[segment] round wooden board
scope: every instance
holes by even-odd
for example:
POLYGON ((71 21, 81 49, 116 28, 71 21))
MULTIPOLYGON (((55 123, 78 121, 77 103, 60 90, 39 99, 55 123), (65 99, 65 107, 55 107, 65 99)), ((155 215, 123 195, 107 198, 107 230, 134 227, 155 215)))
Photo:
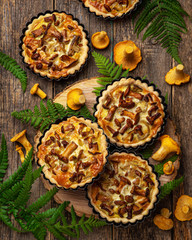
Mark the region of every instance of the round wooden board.
MULTIPOLYGON (((88 217, 93 214, 92 208, 88 207, 88 201, 85 196, 85 190, 64 190, 60 189, 54 197, 55 201, 60 204, 66 201, 70 201, 70 204, 73 205, 77 215, 81 217, 84 213, 88 217)), ((54 98, 54 103, 59 103, 65 106, 67 101, 67 93, 74 88, 78 88, 82 89, 86 99, 86 105, 92 113, 93 111, 93 107, 96 101, 96 95, 92 92, 94 87, 101 86, 97 82, 97 77, 94 78, 81 80, 71 85, 66 88, 54 98)), ((179 137, 176 133, 174 123, 169 119, 168 119, 164 133, 170 135, 174 140, 180 144, 179 137)), ((162 185, 172 180, 176 177, 178 170, 180 166, 179 156, 178 159, 174 162, 175 170, 173 174, 168 176, 162 175, 159 180, 162 185)), ((46 189, 50 190, 53 186, 46 180, 42 176, 42 180, 46 189)), ((39 137, 42 135, 40 131, 38 131, 35 137, 35 152, 37 151, 36 147, 39 141, 39 137)), ((158 163, 151 158, 150 157, 149 162, 154 165, 158 163)), ((156 146, 154 151, 156 151, 160 145, 158 141, 156 141, 156 146)), ((70 210, 70 206, 66 210, 70 210)))

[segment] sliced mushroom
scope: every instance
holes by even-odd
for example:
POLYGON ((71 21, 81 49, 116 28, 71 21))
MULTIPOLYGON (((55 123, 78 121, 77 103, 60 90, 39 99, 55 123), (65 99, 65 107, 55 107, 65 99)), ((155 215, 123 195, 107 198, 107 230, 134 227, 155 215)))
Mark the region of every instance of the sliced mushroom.
POLYGON ((75 142, 71 142, 67 147, 63 155, 63 157, 64 157, 68 158, 77 148, 78 146, 75 142))

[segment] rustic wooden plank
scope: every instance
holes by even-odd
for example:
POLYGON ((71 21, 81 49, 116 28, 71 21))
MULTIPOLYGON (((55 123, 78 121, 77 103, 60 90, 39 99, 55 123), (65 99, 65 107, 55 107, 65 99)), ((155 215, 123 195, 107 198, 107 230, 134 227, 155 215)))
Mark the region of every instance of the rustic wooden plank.
MULTIPOLYGON (((181 137, 182 154, 181 163, 181 174, 184 175, 184 183, 178 190, 174 191, 173 198, 173 210, 175 210, 177 200, 182 194, 186 194, 192 196, 192 184, 191 186, 192 178, 191 172, 192 166, 191 158, 192 154, 192 148, 190 147, 192 144, 192 131, 191 126, 192 116, 191 112, 192 100, 192 80, 188 83, 180 86, 176 86, 172 87, 172 115, 175 120, 177 130, 181 137)), ((180 55, 182 60, 185 67, 184 71, 192 76, 192 71, 191 50, 190 45, 191 47, 192 29, 191 20, 185 17, 187 26, 188 33, 182 35, 182 42, 180 45, 180 55)), ((192 239, 192 221, 185 222, 181 222, 174 218, 174 224, 173 239, 177 240, 181 239, 190 240, 192 239)), ((181 1, 181 3, 184 9, 190 14, 192 10, 192 4, 191 0, 181 1)), ((176 64, 173 60, 174 67, 176 64)))
MULTIPOLYGON (((33 143, 34 130, 31 128, 23 125, 23 124, 11 117, 11 112, 17 109, 17 111, 28 108, 33 108, 35 104, 39 104, 40 98, 36 96, 31 96, 29 92, 34 83, 39 82, 43 90, 48 94, 49 98, 52 98, 52 83, 44 80, 39 77, 32 74, 31 71, 26 69, 19 54, 19 44, 22 31, 28 21, 39 13, 48 9, 53 9, 53 1, 46 0, 32 1, 28 1, 25 3, 20 0, 9 0, 11 1, 2 0, 1 3, 0 16, 1 14, 0 23, 0 31, 1 35, 0 48, 1 50, 17 60, 20 65, 27 71, 28 79, 28 86, 25 95, 22 91, 19 80, 15 78, 12 74, 0 67, 1 82, 0 107, 0 132, 5 134, 8 143, 9 157, 9 162, 8 175, 12 174, 17 169, 20 164, 20 160, 18 154, 15 150, 15 144, 11 143, 10 140, 15 134, 27 127, 27 135, 31 143, 33 143)), ((3 224, 0 224, 1 239, 18 239, 22 240, 29 239, 34 239, 33 234, 22 234, 12 231, 3 224)), ((30 201, 33 201, 46 192, 41 181, 38 179, 35 183, 32 189, 33 193, 30 201)), ((49 235, 47 239, 50 239, 49 235)))

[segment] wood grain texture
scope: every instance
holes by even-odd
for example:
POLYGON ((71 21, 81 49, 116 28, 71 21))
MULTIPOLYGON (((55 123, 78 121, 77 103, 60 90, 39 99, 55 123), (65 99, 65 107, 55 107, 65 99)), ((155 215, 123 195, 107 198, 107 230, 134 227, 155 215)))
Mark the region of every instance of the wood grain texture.
MULTIPOLYGON (((192 94, 192 83, 187 84, 179 87, 171 87, 164 82, 164 77, 167 71, 176 64, 166 52, 159 45, 152 45, 148 39, 143 43, 140 36, 138 40, 133 32, 133 27, 130 16, 113 22, 103 20, 95 17, 94 14, 89 14, 87 10, 82 7, 78 0, 40 0, 36 1, 32 0, 25 1, 17 0, 1 0, 0 16, 0 49, 14 58, 26 69, 22 63, 18 47, 20 35, 25 24, 31 17, 47 10, 64 10, 75 15, 84 24, 90 35, 97 31, 106 30, 111 40, 110 46, 106 50, 98 51, 106 56, 110 56, 115 43, 127 39, 133 40, 141 48, 143 59, 139 66, 130 74, 134 76, 142 76, 147 75, 148 79, 157 84, 164 94, 168 91, 169 97, 169 111, 176 124, 177 131, 181 136, 181 143, 183 156, 181 160, 181 174, 185 174, 185 180, 183 185, 171 195, 161 202, 156 211, 157 214, 162 207, 167 207, 173 211, 177 200, 181 193, 192 195, 192 177, 191 173, 192 169, 192 164, 191 160, 192 154, 192 132, 191 128, 192 94)), ((68 85, 78 80, 97 76, 97 69, 91 56, 83 71, 74 77, 66 81, 56 82, 49 82, 34 75, 27 69, 29 83, 25 94, 22 93, 21 87, 18 79, 15 79, 12 74, 0 67, 0 132, 5 134, 7 141, 16 133, 27 127, 29 140, 33 142, 35 131, 31 128, 24 125, 10 116, 12 111, 17 110, 17 111, 28 108, 32 109, 35 104, 39 104, 40 99, 29 94, 30 89, 34 83, 39 82, 42 89, 47 93, 49 98, 53 97, 68 85)), ((155 239, 176 240, 190 240, 192 235, 192 221, 181 223, 174 218, 174 229, 170 231, 162 231, 153 225, 152 218, 132 228, 118 228, 109 226, 97 229, 86 237, 82 232, 80 239, 85 240, 111 239, 116 240, 126 239, 141 240, 155 239)), ((192 75, 192 50, 191 46, 192 32, 192 25, 190 19, 187 19, 188 34, 183 35, 183 39, 180 49, 180 54, 186 69, 186 72, 192 75)), ((32 240, 35 238, 30 234, 19 234, 12 231, 4 225, 0 223, 0 239, 5 240, 32 240)), ((9 167, 7 176, 14 172, 20 164, 19 156, 15 150, 15 145, 8 141, 9 157, 9 167)), ((33 200, 41 194, 47 191, 39 179, 34 185, 32 199, 33 200)), ((180 1, 187 12, 191 15, 192 9, 192 4, 191 0, 180 1)), ((54 239, 49 234, 46 239, 54 239)), ((53 201, 52 206, 56 205, 53 201)))

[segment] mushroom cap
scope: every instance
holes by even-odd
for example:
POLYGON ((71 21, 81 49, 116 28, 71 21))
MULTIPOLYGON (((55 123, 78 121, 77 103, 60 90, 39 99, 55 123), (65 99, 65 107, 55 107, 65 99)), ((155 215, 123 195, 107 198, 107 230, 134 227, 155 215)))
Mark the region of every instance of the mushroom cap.
POLYGON ((140 49, 136 46, 134 42, 130 40, 125 40, 127 41, 123 41, 116 44, 114 48, 114 61, 119 65, 123 64, 122 65, 122 68, 125 69, 129 69, 129 71, 131 71, 137 67, 138 63, 142 60, 141 53, 140 49))
POLYGON ((175 216, 178 220, 183 221, 191 220, 192 218, 192 197, 191 197, 187 195, 183 195, 178 199, 175 211, 175 216))
POLYGON ((98 49, 104 49, 109 45, 110 41, 110 40, 106 32, 104 31, 100 31, 102 32, 97 32, 92 35, 91 40, 93 46, 98 49))
POLYGON ((154 224, 159 228, 162 230, 169 230, 173 228, 173 223, 172 219, 170 219, 161 215, 162 214, 159 214, 155 216, 153 220, 154 224))
POLYGON ((174 152, 174 150, 177 154, 178 155, 179 155, 181 151, 180 148, 179 144, 175 141, 168 135, 163 135, 158 139, 162 142, 160 143, 166 146, 169 148, 170 152, 174 152))
POLYGON ((26 129, 21 132, 15 135, 11 140, 11 142, 15 142, 20 138, 25 135, 27 130, 26 129))
POLYGON ((77 88, 75 88, 68 92, 67 97, 67 103, 68 107, 72 109, 73 110, 79 110, 85 102, 85 98, 83 94, 83 91, 81 89, 77 88), (78 104, 76 102, 77 100, 78 104))
POLYGON ((37 91, 39 84, 37 83, 31 88, 30 92, 33 96, 37 91))
POLYGON ((165 77, 165 81, 169 84, 171 85, 175 84, 176 85, 181 85, 183 83, 189 82, 190 80, 190 75, 187 74, 183 72, 184 66, 181 64, 180 64, 175 67, 171 69, 170 70, 166 75, 165 77))
POLYGON ((174 171, 174 164, 170 161, 166 162, 163 166, 163 172, 167 175, 171 175, 174 171))

